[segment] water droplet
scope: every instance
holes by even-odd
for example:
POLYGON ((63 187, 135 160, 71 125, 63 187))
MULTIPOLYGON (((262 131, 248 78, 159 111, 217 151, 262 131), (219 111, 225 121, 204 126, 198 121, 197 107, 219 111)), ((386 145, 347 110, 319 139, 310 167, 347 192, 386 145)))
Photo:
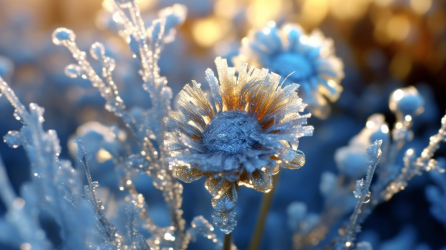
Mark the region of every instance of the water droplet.
POLYGON ((13 114, 14 118, 17 120, 21 120, 21 119, 20 115, 19 115, 17 110, 15 110, 13 114))
POLYGON ((52 40, 54 44, 59 45, 63 45, 68 42, 74 42, 76 37, 73 31, 65 28, 57 28, 52 34, 52 40))
POLYGON ((369 203, 371 198, 371 192, 370 191, 366 194, 365 198, 364 203, 369 203))
POLYGON ((16 148, 20 146, 21 144, 21 136, 20 132, 16 131, 9 131, 4 137, 4 142, 8 144, 8 146, 13 147, 11 148, 16 148))
POLYGON ((91 56, 96 60, 98 60, 104 57, 105 55, 105 49, 104 45, 98 42, 96 42, 91 46, 90 51, 91 56))
POLYGON ((98 182, 97 181, 93 181, 92 184, 93 189, 98 188, 100 186, 98 182))
POLYGON ((79 76, 80 75, 82 70, 80 66, 76 64, 71 64, 65 67, 65 75, 66 75, 71 78, 75 78, 79 76))

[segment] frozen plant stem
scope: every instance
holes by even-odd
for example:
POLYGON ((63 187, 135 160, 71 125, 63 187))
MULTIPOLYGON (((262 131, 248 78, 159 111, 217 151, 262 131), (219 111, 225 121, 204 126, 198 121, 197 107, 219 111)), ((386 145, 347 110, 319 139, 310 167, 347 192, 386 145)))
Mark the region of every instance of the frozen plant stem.
POLYGON ((232 232, 228 234, 225 234, 224 239, 224 241, 223 250, 229 250, 231 249, 232 233, 232 232))
POLYGON ((279 177, 279 173, 273 176, 273 186, 274 188, 269 192, 264 194, 262 200, 260 209, 257 221, 253 235, 251 238, 251 241, 249 246, 249 250, 254 250, 258 249, 261 241, 265 220, 272 202, 273 196, 273 195, 275 188, 278 184, 279 177))

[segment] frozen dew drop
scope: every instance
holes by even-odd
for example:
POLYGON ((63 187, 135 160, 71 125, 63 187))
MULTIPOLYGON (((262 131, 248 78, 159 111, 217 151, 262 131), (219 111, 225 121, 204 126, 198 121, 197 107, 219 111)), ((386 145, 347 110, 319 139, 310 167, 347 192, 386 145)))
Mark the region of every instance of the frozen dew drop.
POLYGON ((13 147, 11 148, 16 148, 20 146, 21 144, 21 136, 20 132, 16 131, 9 131, 4 137, 4 142, 8 144, 8 146, 13 147))
POLYGON ((15 110, 13 114, 13 115, 15 119, 20 121, 21 119, 20 115, 19 115, 17 110, 15 110))
POLYGON ((96 42, 91 46, 90 51, 90 53, 92 57, 96 60, 98 60, 104 57, 105 55, 105 48, 103 44, 98 42, 96 42))
POLYGON ((393 92, 390 97, 389 102, 389 107, 393 112, 397 112, 402 113, 403 117, 407 115, 413 116, 414 115, 421 114, 423 111, 424 103, 423 99, 416 88, 410 85, 409 87, 398 89, 393 92))
POLYGON ((57 28, 52 34, 52 40, 54 44, 59 45, 63 45, 68 42, 74 42, 76 37, 73 31, 65 28, 57 28))
POLYGON ((67 66, 66 66, 64 71, 67 76, 71 78, 75 78, 79 76, 81 74, 81 70, 82 71, 80 66, 76 64, 71 64, 67 66))
POLYGON ((92 185, 93 189, 95 189, 99 187, 100 186, 99 183, 100 182, 94 181, 93 180, 92 185))
POLYGON ((369 203, 371 198, 371 192, 369 191, 366 195, 364 201, 364 203, 369 203))

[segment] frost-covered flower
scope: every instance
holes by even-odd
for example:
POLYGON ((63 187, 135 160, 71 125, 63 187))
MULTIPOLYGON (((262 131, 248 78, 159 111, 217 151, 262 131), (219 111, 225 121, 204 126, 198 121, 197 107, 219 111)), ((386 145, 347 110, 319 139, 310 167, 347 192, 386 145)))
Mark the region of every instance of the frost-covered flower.
POLYGON ((295 83, 299 84, 303 93, 302 97, 307 104, 312 114, 324 119, 330 111, 324 96, 332 102, 336 101, 339 97, 342 90, 340 82, 344 76, 342 61, 334 55, 333 39, 325 38, 321 31, 315 30, 310 34, 305 34, 302 28, 296 24, 288 24, 284 25, 279 29, 272 21, 269 25, 261 30, 255 30, 242 40, 242 44, 239 55, 233 60, 236 65, 242 62, 248 62, 254 66, 267 68, 283 77, 288 76, 285 84, 295 83))
POLYGON ((228 66, 225 59, 217 58, 216 62, 219 80, 209 68, 206 72, 206 79, 209 84, 213 99, 212 103, 208 100, 199 83, 192 81, 192 86, 188 85, 179 93, 178 110, 168 118, 167 123, 169 131, 167 145, 177 165, 177 178, 189 183, 206 175, 205 187, 213 197, 212 204, 215 210, 213 215, 214 223, 220 226, 225 233, 231 232, 236 224, 235 215, 232 211, 237 201, 237 185, 243 185, 267 193, 273 188, 272 176, 278 173, 280 167, 295 169, 302 167, 305 162, 304 154, 297 149, 299 137, 312 135, 313 126, 303 126, 311 114, 303 115, 299 114, 306 106, 296 92, 298 85, 294 84, 283 87, 280 82, 280 76, 265 69, 248 68, 247 64, 243 64, 240 68, 238 77, 235 76, 235 69, 228 66))

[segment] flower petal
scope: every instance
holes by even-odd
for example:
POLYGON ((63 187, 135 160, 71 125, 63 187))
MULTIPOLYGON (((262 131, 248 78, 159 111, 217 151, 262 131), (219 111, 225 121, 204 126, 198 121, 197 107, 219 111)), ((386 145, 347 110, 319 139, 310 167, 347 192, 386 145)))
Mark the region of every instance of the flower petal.
POLYGON ((182 167, 177 167, 176 172, 177 178, 178 178, 184 182, 189 183, 193 182, 193 181, 197 180, 203 176, 203 173, 198 169, 194 167, 184 166, 180 166, 182 167))
POLYGON ((233 183, 230 182, 221 177, 213 178, 215 177, 208 177, 205 182, 205 187, 209 192, 212 196, 216 196, 216 195, 225 193, 232 187, 233 183))
POLYGON ((296 154, 294 157, 291 161, 284 161, 281 166, 285 168, 292 169, 298 169, 302 167, 305 163, 306 161, 305 156, 303 152, 299 150, 295 150, 296 154))
POLYGON ((234 182, 230 189, 226 192, 221 195, 218 194, 212 198, 212 205, 214 209, 218 212, 226 212, 232 210, 236 204, 238 199, 238 196, 236 188, 234 184, 234 182))
POLYGON ((252 173, 251 181, 250 181, 252 184, 254 189, 258 191, 267 193, 268 192, 273 188, 273 180, 271 175, 265 171, 258 170, 252 173))

